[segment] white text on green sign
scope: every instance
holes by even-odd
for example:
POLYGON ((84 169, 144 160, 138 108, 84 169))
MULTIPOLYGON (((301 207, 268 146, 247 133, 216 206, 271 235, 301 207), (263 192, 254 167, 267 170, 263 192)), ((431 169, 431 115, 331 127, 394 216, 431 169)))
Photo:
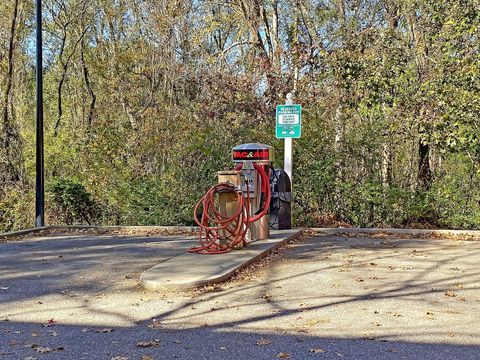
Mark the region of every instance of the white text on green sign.
POLYGON ((301 119, 302 109, 301 105, 277 105, 276 120, 276 138, 300 138, 301 134, 301 119))

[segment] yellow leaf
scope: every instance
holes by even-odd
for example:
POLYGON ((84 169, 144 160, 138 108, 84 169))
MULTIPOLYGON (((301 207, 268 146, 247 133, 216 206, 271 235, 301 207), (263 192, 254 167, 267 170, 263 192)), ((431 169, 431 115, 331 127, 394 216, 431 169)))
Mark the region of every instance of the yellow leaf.
POLYGON ((261 346, 263 346, 271 344, 271 341, 265 338, 263 338, 259 339, 256 343, 256 345, 261 346))
POLYGON ((445 293, 445 295, 451 297, 455 297, 457 296, 453 291, 449 290, 448 289, 445 293))

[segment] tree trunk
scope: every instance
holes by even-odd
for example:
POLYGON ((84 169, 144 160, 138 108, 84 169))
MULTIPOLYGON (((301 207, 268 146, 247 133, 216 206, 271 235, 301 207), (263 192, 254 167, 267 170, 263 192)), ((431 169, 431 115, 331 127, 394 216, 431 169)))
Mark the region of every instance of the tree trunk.
MULTIPOLYGON (((417 27, 417 14, 411 14, 408 19, 410 35, 412 40, 415 60, 419 85, 422 85, 427 79, 427 58, 428 50, 425 44, 422 43, 421 38, 421 30, 417 27)), ((427 190, 430 188, 432 179, 432 174, 430 166, 430 147, 427 140, 428 136, 427 130, 419 131, 418 148, 418 166, 417 189, 420 190, 427 190)), ((428 117, 425 116, 429 112, 424 100, 425 99, 421 99, 421 103, 417 112, 419 119, 419 123, 423 122, 428 126, 428 117)))
POLYGON ((94 91, 90 80, 88 68, 86 64, 84 53, 84 47, 85 45, 82 39, 81 46, 81 61, 84 79, 85 84, 91 100, 90 101, 88 114, 87 118, 88 128, 90 129, 93 123, 96 101, 96 95, 94 91))
POLYGON ((15 64, 14 59, 16 31, 18 21, 19 7, 19 0, 15 0, 11 23, 9 40, 7 61, 8 65, 6 85, 3 97, 2 127, 0 134, 1 138, 0 161, 0 183, 20 181, 22 155, 21 157, 21 139, 16 128, 9 110, 11 106, 13 94, 13 88, 14 68, 15 64))
POLYGON ((392 178, 392 153, 391 149, 390 144, 386 143, 383 144, 382 159, 382 183, 384 190, 388 189, 390 185, 392 178))
POLYGON ((424 190, 428 190, 430 187, 432 179, 432 172, 430 166, 430 160, 429 156, 430 150, 430 146, 426 143, 425 143, 420 140, 419 143, 419 148, 418 171, 418 183, 419 189, 424 190))

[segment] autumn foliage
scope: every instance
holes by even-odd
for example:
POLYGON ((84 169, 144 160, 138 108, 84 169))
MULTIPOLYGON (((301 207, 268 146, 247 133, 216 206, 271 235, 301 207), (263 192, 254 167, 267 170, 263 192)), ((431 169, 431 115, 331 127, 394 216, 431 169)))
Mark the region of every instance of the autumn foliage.
MULTIPOLYGON (((304 109, 302 138, 294 142, 294 224, 314 226, 434 226, 460 228, 478 228, 480 223, 480 121, 479 7, 477 1, 307 0, 164 1, 44 0, 46 165, 48 223, 84 223, 138 225, 192 224, 192 206, 215 180, 217 170, 231 169, 230 148, 243 142, 263 142, 277 147, 277 167, 282 167, 282 142, 274 138, 275 105, 284 102, 286 93, 292 90, 304 109)), ((32 227, 34 203, 35 104, 34 99, 34 11, 32 2, 9 0, 0 3, 0 231, 32 227)))

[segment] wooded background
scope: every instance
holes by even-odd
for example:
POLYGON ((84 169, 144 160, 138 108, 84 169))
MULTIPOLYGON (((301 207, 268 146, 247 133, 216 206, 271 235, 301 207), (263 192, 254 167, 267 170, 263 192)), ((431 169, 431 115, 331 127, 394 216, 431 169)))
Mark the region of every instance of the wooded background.
MULTIPOLYGON (((480 4, 478 0, 62 0, 44 0, 45 117, 47 224, 76 223, 142 225, 192 224, 193 205, 216 180, 216 170, 231 169, 230 150, 236 144, 261 141, 277 148, 277 168, 283 165, 283 142, 274 138, 275 106, 284 102, 286 93, 295 90, 296 102, 304 106, 302 138, 294 141, 295 224, 310 226, 352 225, 361 226, 434 226, 456 228, 480 228, 480 37, 480 4)), ((35 137, 35 43, 34 0, 5 0, 0 2, 0 231, 31 227, 34 221, 35 137)))

